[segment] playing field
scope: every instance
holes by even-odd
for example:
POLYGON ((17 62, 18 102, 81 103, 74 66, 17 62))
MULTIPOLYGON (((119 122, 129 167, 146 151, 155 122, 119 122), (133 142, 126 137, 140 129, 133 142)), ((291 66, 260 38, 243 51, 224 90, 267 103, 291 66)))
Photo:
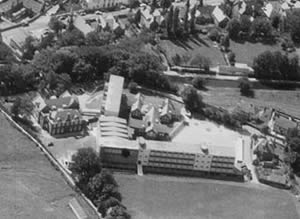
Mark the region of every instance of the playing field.
POLYGON ((71 198, 76 197, 79 202, 87 214, 92 218, 97 218, 92 210, 82 199, 66 182, 60 172, 53 167, 50 162, 33 142, 32 142, 25 136, 18 131, 7 121, 2 113, 0 113, 0 144, 1 148, 0 153, 0 192, 1 196, 0 203, 0 219, 14 219, 18 218, 23 219, 76 219, 76 217, 68 205, 71 198))
POLYGON ((214 183, 213 181, 201 179, 187 179, 149 175, 141 177, 129 175, 116 174, 116 178, 120 186, 121 191, 124 197, 123 202, 129 209, 134 219, 295 219, 299 218, 297 214, 296 207, 290 195, 285 191, 268 188, 248 188, 243 185, 239 186, 235 183, 223 182, 214 183))

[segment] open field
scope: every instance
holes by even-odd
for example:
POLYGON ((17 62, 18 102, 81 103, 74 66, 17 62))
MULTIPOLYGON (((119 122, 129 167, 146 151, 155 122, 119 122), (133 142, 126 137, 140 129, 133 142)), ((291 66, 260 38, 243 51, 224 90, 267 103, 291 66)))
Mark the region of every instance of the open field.
POLYGON ((1 198, 0 203, 1 207, 0 214, 0 218, 11 219, 21 218, 24 219, 39 219, 43 218, 60 219, 76 219, 76 217, 68 206, 69 201, 75 196, 87 214, 92 218, 97 218, 93 211, 84 201, 66 182, 60 172, 56 171, 49 161, 35 145, 25 136, 18 131, 5 119, 4 115, 0 113, 0 137, 1 141, 0 160, 1 169, 0 188, 1 198))
POLYGON ((210 59, 211 63, 212 66, 216 66, 219 64, 223 65, 226 64, 222 54, 219 48, 215 47, 213 47, 213 45, 211 41, 207 39, 201 38, 197 39, 193 38, 185 42, 178 41, 162 40, 159 45, 166 52, 165 56, 166 54, 168 61, 171 65, 174 65, 172 58, 176 56, 177 54, 182 57, 184 56, 188 56, 188 60, 184 63, 188 65, 192 58, 199 54, 210 59))
POLYGON ((277 44, 271 45, 260 43, 261 42, 255 43, 247 42, 247 41, 243 43, 239 43, 231 40, 230 43, 230 49, 235 53, 236 57, 236 62, 241 63, 245 63, 249 65, 250 66, 252 66, 253 62, 253 59, 259 55, 260 54, 268 50, 271 51, 276 51, 281 50, 281 49, 280 45, 277 44))
POLYGON ((203 95, 204 102, 218 106, 230 109, 234 108, 239 102, 244 101, 247 103, 252 103, 258 106, 266 107, 265 106, 273 107, 280 110, 297 117, 300 117, 300 90, 292 90, 294 91, 288 90, 255 90, 255 98, 249 98, 241 96, 238 88, 225 88, 217 87, 219 88, 208 87, 208 91, 201 91, 202 97, 203 95))
POLYGON ((230 219, 256 219, 261 218, 270 219, 298 219, 297 210, 292 198, 287 191, 273 189, 268 187, 253 187, 239 186, 235 183, 219 182, 214 183, 213 181, 209 180, 181 178, 148 175, 141 177, 129 175, 115 174, 117 180, 124 198, 123 202, 129 209, 134 219, 230 219))

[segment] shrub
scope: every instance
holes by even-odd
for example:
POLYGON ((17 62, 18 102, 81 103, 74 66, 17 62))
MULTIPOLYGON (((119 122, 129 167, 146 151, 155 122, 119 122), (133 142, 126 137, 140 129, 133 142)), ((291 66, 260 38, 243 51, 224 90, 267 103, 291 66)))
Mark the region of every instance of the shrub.
POLYGON ((197 76, 199 77, 195 77, 192 81, 192 85, 197 89, 201 89, 199 90, 205 89, 205 85, 206 81, 204 78, 197 76))
POLYGON ((213 29, 210 31, 208 35, 209 39, 211 39, 213 41, 219 42, 220 38, 220 36, 219 32, 216 28, 214 29, 213 29))
POLYGON ((240 82, 239 86, 241 95, 248 97, 254 97, 254 92, 252 88, 252 86, 248 79, 246 78, 242 78, 241 80, 240 78, 240 82))

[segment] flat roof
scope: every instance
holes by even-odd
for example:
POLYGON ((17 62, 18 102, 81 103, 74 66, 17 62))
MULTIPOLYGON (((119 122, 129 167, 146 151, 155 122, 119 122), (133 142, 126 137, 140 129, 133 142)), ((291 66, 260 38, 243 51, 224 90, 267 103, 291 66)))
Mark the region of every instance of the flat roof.
MULTIPOLYGON (((211 155, 219 156, 234 157, 236 156, 235 146, 230 147, 215 146, 204 143, 194 144, 188 144, 171 142, 161 141, 155 141, 145 140, 146 145, 146 149, 149 150, 153 150, 170 152, 189 153, 200 154, 204 154, 202 151, 202 147, 206 147, 208 149, 208 153, 211 155)), ((101 139, 101 141, 100 145, 104 147, 119 148, 124 148, 134 150, 139 150, 139 143, 137 139, 137 141, 131 140, 116 140, 112 138, 103 138, 105 139, 101 139)))
POLYGON ((105 115, 112 113, 119 114, 120 107, 122 94, 124 81, 124 78, 119 76, 113 75, 111 75, 110 78, 108 86, 107 96, 105 104, 105 115))

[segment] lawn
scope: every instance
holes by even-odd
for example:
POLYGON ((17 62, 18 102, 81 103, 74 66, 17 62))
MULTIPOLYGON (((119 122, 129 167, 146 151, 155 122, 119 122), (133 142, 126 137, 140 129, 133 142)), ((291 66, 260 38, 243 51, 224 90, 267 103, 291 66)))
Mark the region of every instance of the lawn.
POLYGON ((295 116, 300 117, 300 90, 255 90, 255 98, 249 98, 241 96, 238 88, 225 88, 217 87, 219 88, 212 87, 208 87, 208 91, 201 91, 202 97, 203 95, 204 102, 229 109, 234 108, 239 102, 243 101, 248 103, 252 103, 255 105, 263 107, 272 107, 281 110, 287 113, 295 116))
POLYGON ((169 63, 173 66, 175 64, 173 59, 177 54, 181 57, 183 57, 185 63, 182 63, 188 65, 189 65, 191 60, 197 55, 199 54, 210 59, 211 63, 211 66, 216 66, 219 64, 223 65, 226 64, 226 63, 220 50, 216 47, 214 47, 212 42, 204 37, 199 37, 201 38, 192 38, 185 42, 179 41, 162 40, 159 45, 165 53, 169 63))
POLYGON ((224 182, 215 182, 210 180, 181 178, 148 175, 141 177, 129 175, 115 174, 117 180, 120 186, 121 193, 123 194, 123 202, 128 208, 134 219, 230 219, 256 219, 261 218, 270 219, 294 219, 298 218, 296 206, 288 192, 267 187, 251 187, 241 186, 224 182))
POLYGON ((268 50, 271 51, 280 51, 281 49, 280 45, 276 44, 272 45, 260 43, 261 42, 255 43, 247 42, 247 41, 243 43, 239 43, 231 40, 230 43, 230 49, 235 53, 236 57, 236 62, 241 63, 245 63, 249 65, 250 66, 252 66, 254 58, 258 56, 260 54, 268 50))
POLYGON ((75 191, 71 189, 58 171, 51 165, 49 160, 43 155, 38 147, 25 136, 18 131, 5 119, 4 115, 0 113, 0 135, 1 143, 0 160, 1 168, 0 189, 1 197, 0 206, 1 204, 0 218, 10 219, 14 219, 18 218, 27 219, 53 218, 76 219, 76 217, 67 204, 75 196, 90 218, 97 218, 92 210, 75 191))

